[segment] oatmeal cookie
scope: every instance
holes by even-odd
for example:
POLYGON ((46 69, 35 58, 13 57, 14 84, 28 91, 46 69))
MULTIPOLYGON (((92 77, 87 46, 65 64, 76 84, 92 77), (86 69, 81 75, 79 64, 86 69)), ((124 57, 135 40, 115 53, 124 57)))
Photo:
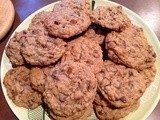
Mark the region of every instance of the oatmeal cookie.
POLYGON ((83 36, 87 38, 92 40, 101 45, 101 43, 102 45, 105 39, 105 37, 107 33, 107 31, 102 28, 101 28, 97 26, 93 27, 92 27, 87 30, 83 36))
POLYGON ((38 65, 43 66, 48 65, 52 63, 54 63, 61 57, 65 50, 65 47, 66 43, 61 39, 48 36, 44 34, 45 33, 37 30, 31 30, 29 31, 30 33, 26 38, 24 43, 23 44, 22 50, 22 54, 26 61, 32 65, 38 65))
POLYGON ((9 43, 6 48, 5 51, 6 49, 6 54, 8 57, 11 63, 15 65, 21 65, 25 64, 25 61, 21 53, 21 47, 23 42, 24 42, 26 34, 28 33, 24 30, 25 31, 17 32, 16 32, 14 36, 10 39, 9 43))
POLYGON ((143 94, 146 88, 143 75, 137 72, 137 70, 129 68, 126 67, 121 65, 117 65, 111 61, 107 60, 105 62, 104 60, 104 65, 101 72, 96 75, 96 76, 98 80, 98 87, 100 91, 103 95, 113 106, 120 107, 125 107, 131 105, 140 98, 143 94))
POLYGON ((35 34, 37 34, 49 36, 48 33, 47 29, 45 27, 44 22, 47 21, 45 20, 49 18, 49 16, 52 16, 50 15, 54 13, 51 11, 43 11, 38 13, 33 17, 34 18, 30 21, 32 22, 29 24, 28 30, 35 34))
POLYGON ((144 80, 146 87, 146 88, 150 86, 150 84, 154 81, 156 73, 156 68, 154 64, 152 67, 145 69, 141 71, 140 70, 140 74, 144 76, 144 80))
POLYGON ((96 98, 96 102, 97 100, 99 104, 94 104, 94 107, 96 115, 100 120, 119 120, 119 119, 124 117, 128 115, 129 113, 134 111, 138 108, 140 103, 139 101, 130 106, 122 108, 117 108, 112 105, 101 96, 98 94, 97 93, 95 100, 96 98), (104 104, 101 104, 102 103, 104 104))
POLYGON ((43 93, 45 89, 44 87, 45 87, 46 78, 49 74, 49 71, 54 67, 52 64, 51 66, 43 67, 32 67, 30 73, 30 77, 31 87, 36 90, 40 92, 41 93, 43 93))
POLYGON ((79 120, 86 120, 86 118, 90 116, 92 113, 93 105, 92 104, 90 105, 84 110, 78 112, 71 116, 67 117, 63 117, 54 115, 50 109, 49 112, 52 118, 54 118, 56 120, 76 120, 74 119, 79 120))
POLYGON ((61 63, 62 62, 67 61, 71 61, 71 60, 76 62, 80 62, 86 64, 89 68, 90 66, 91 70, 95 73, 98 73, 101 69, 103 64, 102 53, 101 47, 95 42, 91 40, 84 37, 80 37, 72 41, 67 44, 66 50, 63 56, 62 57, 61 63))
POLYGON ((97 81, 94 74, 91 72, 90 68, 81 63, 73 62, 65 62, 56 66, 52 69, 51 69, 50 73, 47 78, 47 82, 45 84, 44 100, 45 102, 51 110, 54 115, 64 117, 68 117, 73 115, 77 113, 78 112, 85 110, 88 106, 89 105, 93 102, 96 92, 97 85, 97 81))
POLYGON ((98 7, 92 12, 91 16, 91 20, 92 22, 97 24, 103 27, 113 30, 117 31, 121 31, 125 29, 126 27, 130 26, 131 22, 129 18, 122 12, 122 6, 119 6, 115 7, 117 6, 111 7, 104 6, 100 6, 98 7))
POLYGON ((79 11, 80 10, 72 9, 69 8, 64 10, 54 11, 53 13, 45 22, 46 27, 49 33, 54 36, 61 38, 68 38, 72 36, 77 35, 81 33, 87 29, 91 23, 90 18, 88 15, 83 12, 79 11))
POLYGON ((114 31, 108 34, 106 38, 106 48, 108 51, 108 57, 114 61, 114 62, 125 65, 129 67, 134 68, 138 70, 142 70, 149 67, 153 66, 156 56, 155 52, 153 50, 152 46, 149 45, 145 36, 142 28, 141 28, 137 26, 133 25, 121 32, 116 32, 114 31))
POLYGON ((30 77, 31 87, 40 92, 41 93, 45 92, 44 91, 45 77, 46 77, 43 71, 43 68, 37 67, 32 67, 30 73, 30 77))
POLYGON ((3 82, 7 90, 7 93, 10 99, 18 106, 22 107, 29 108, 33 109, 37 107, 41 104, 42 104, 42 95, 36 91, 32 89, 30 85, 30 81, 29 77, 30 71, 29 69, 23 66, 21 66, 9 70, 6 74, 3 82))
POLYGON ((58 11, 62 9, 64 10, 69 8, 74 9, 76 9, 89 15, 91 13, 91 9, 90 0, 60 0, 62 1, 56 4, 55 5, 53 9, 53 11, 58 11))
POLYGON ((32 18, 31 23, 32 24, 44 25, 45 20, 52 14, 54 13, 51 11, 43 11, 38 13, 32 18))

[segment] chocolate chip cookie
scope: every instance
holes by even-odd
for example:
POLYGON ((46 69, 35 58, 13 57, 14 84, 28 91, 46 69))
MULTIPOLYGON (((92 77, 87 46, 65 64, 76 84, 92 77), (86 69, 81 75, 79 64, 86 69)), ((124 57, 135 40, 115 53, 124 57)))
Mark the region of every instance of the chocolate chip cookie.
POLYGON ((102 45, 104 41, 105 37, 107 33, 107 31, 106 30, 102 28, 97 26, 92 26, 94 27, 89 28, 85 33, 83 36, 94 41, 99 44, 102 45))
POLYGON ((73 9, 69 8, 64 10, 63 9, 58 11, 54 11, 52 15, 46 20, 45 24, 48 31, 51 35, 61 38, 68 38, 72 36, 77 35, 81 33, 87 29, 91 23, 90 18, 87 14, 76 9, 73 9))
POLYGON ((66 43, 61 39, 48 36, 42 31, 37 30, 33 29, 35 30, 30 30, 28 31, 29 33, 24 42, 22 48, 22 54, 25 59, 29 64, 34 65, 38 65, 42 66, 49 65, 52 63, 54 63, 61 57, 65 50, 65 47, 66 43))
POLYGON ((45 89, 44 86, 45 88, 46 78, 48 76, 49 72, 54 66, 52 65, 45 67, 32 67, 30 71, 30 77, 31 87, 40 92, 41 93, 43 93, 45 89))
POLYGON ((144 76, 144 82, 146 86, 146 88, 150 86, 150 84, 154 81, 156 73, 156 68, 154 64, 152 67, 145 69, 141 71, 139 71, 140 74, 144 76))
POLYGON ((26 34, 28 33, 24 30, 25 31, 17 32, 15 34, 10 40, 5 50, 6 52, 6 54, 10 61, 13 65, 21 65, 25 64, 25 61, 22 55, 21 50, 22 43, 24 42, 26 34))
POLYGON ((53 114, 62 117, 68 117, 73 115, 77 113, 78 112, 85 110, 93 101, 96 93, 97 85, 97 81, 94 74, 91 72, 90 68, 81 63, 73 62, 64 62, 54 67, 49 73, 48 78, 47 76, 47 81, 45 84, 44 100, 45 102, 51 110, 53 114))
POLYGON ((143 75, 139 74, 137 70, 125 67, 125 66, 115 64, 111 61, 107 60, 105 62, 104 60, 104 65, 101 72, 96 75, 96 76, 98 80, 98 87, 100 91, 103 95, 113 106, 120 107, 124 107, 129 106, 136 102, 143 94, 146 88, 144 80, 143 75))
POLYGON ((34 25, 32 24, 37 25, 44 25, 45 20, 52 14, 52 11, 44 11, 37 13, 32 19, 30 24, 34 25))
POLYGON ((23 66, 21 66, 9 70, 6 74, 3 82, 6 88, 7 92, 7 93, 9 97, 17 106, 22 107, 29 108, 33 109, 37 107, 41 104, 42 104, 42 95, 36 91, 31 88, 30 83, 30 77, 29 79, 30 70, 27 68, 23 66))
POLYGON ((50 109, 49 112, 49 113, 52 118, 56 120, 76 120, 74 119, 79 120, 86 120, 88 116, 89 117, 92 113, 93 105, 91 105, 93 104, 89 105, 86 109, 79 112, 77 112, 73 115, 68 117, 63 117, 54 115, 50 109))
POLYGON ((153 50, 152 46, 149 45, 145 36, 142 28, 141 28, 137 26, 133 25, 121 32, 116 32, 114 31, 108 34, 106 38, 106 48, 108 51, 108 57, 115 62, 121 64, 125 65, 129 67, 134 68, 138 70, 142 70, 149 67, 153 66, 153 63, 154 65, 156 55, 154 51, 153 50))
POLYGON ((122 6, 115 6, 111 7, 103 6, 99 6, 92 12, 91 16, 91 20, 92 22, 97 24, 103 27, 113 30, 117 31, 121 31, 125 29, 126 27, 130 26, 131 22, 127 15, 125 15, 122 11, 122 6))
POLYGON ((101 70, 103 62, 102 56, 102 52, 101 48, 96 42, 91 40, 91 39, 83 37, 80 37, 72 41, 67 44, 66 50, 62 58, 61 62, 68 61, 73 61, 83 63, 87 65, 87 66, 91 68, 91 69, 94 73, 98 73, 101 70))
POLYGON ((41 93, 45 92, 44 91, 45 77, 46 77, 43 71, 43 68, 37 67, 32 67, 30 73, 30 77, 31 87, 40 92, 41 93))
POLYGON ((90 14, 91 13, 91 9, 90 0, 60 0, 62 1, 56 4, 55 5, 53 9, 53 11, 58 11, 62 9, 64 10, 69 8, 74 9, 76 9, 87 14, 90 14))
POLYGON ((96 98, 96 102, 97 100, 99 104, 94 104, 94 107, 96 115, 99 118, 97 119, 104 120, 119 120, 119 119, 124 117, 128 115, 131 112, 135 111, 139 106, 140 102, 138 101, 132 105, 127 107, 121 108, 117 108, 112 105, 101 96, 102 95, 97 94, 95 100, 96 98))

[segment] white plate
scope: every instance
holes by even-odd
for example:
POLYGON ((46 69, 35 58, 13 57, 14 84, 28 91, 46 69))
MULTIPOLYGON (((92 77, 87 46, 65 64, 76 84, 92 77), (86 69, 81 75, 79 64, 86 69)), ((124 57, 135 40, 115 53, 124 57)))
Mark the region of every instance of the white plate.
MULTIPOLYGON (((134 23, 142 27, 143 27, 144 31, 149 43, 150 44, 154 47, 153 48, 157 55, 156 62, 157 73, 154 81, 144 94, 141 99, 141 104, 137 111, 131 113, 122 120, 143 120, 147 118, 151 113, 157 104, 159 100, 160 96, 160 78, 157 77, 160 76, 160 66, 158 66, 158 63, 160 63, 160 44, 155 34, 154 33, 145 23, 139 16, 130 10, 124 7, 123 8, 124 12, 126 13, 133 22, 134 23)), ((6 72, 10 69, 11 69, 11 64, 8 59, 4 51, 2 58, 1 65, 1 83, 3 92, 7 102, 14 113, 20 120, 28 120, 33 118, 36 119, 35 117, 38 117, 37 120, 42 119, 43 119, 42 114, 43 114, 43 110, 42 107, 38 107, 37 109, 30 112, 29 113, 30 110, 20 107, 18 107, 9 99, 7 95, 6 90, 3 84, 3 79, 6 72)), ((26 29, 27 29, 28 26, 31 20, 34 16, 36 14, 41 11, 48 11, 52 9, 55 3, 53 3, 51 4, 46 6, 37 11, 24 20, 17 28, 15 31, 20 31, 26 29)), ((113 2, 100 0, 96 0, 96 2, 95 7, 100 6, 114 6, 119 4, 113 2)), ((45 120, 50 120, 50 119, 45 113, 45 120)), ((94 116, 93 116, 88 119, 90 119, 95 120, 94 116)), ((11 37, 16 33, 14 32, 11 37)))

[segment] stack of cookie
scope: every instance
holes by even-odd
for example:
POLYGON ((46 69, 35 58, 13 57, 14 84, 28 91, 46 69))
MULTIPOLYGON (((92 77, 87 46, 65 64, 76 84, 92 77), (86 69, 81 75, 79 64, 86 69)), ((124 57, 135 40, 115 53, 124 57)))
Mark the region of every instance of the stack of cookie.
POLYGON ((95 99, 95 103, 94 107, 98 118, 103 119, 118 119, 125 116, 131 112, 137 109, 139 105, 139 99, 143 94, 145 90, 146 87, 144 83, 144 79, 143 76, 134 69, 125 67, 126 66, 116 64, 109 60, 106 60, 100 73, 99 72, 96 76, 98 80, 98 91, 97 95, 95 99))
POLYGON ((8 95, 17 106, 34 109, 35 108, 43 103, 47 106, 47 110, 51 118, 59 120, 67 119, 68 120, 74 120, 76 119, 83 120, 92 114, 93 107, 98 118, 103 120, 118 119, 125 116, 131 112, 137 109, 140 103, 140 98, 153 80, 156 72, 154 64, 156 56, 151 46, 147 42, 142 28, 132 24, 131 20, 122 11, 122 7, 120 6, 107 7, 101 6, 92 11, 91 10, 90 0, 62 0, 55 5, 52 11, 43 11, 35 15, 27 29, 16 33, 10 41, 6 49, 6 54, 8 57, 14 68, 8 71, 4 79, 4 84, 7 89, 8 95))
POLYGON ((96 43, 87 40, 87 38, 80 37, 71 42, 68 42, 70 37, 77 35, 88 29, 91 23, 89 15, 91 11, 90 6, 90 1, 82 0, 83 1, 71 0, 65 0, 55 5, 53 11, 49 11, 47 12, 43 11, 35 15, 30 24, 27 30, 25 30, 16 33, 10 41, 6 49, 6 53, 12 64, 14 68, 8 71, 4 79, 4 85, 6 86, 8 95, 17 106, 33 109, 39 106, 44 102, 47 106, 48 110, 47 110, 51 118, 60 120, 65 119, 71 120, 78 119, 85 119, 92 114, 93 104, 94 99, 96 94, 97 86, 97 81, 94 73, 98 73, 101 69, 103 63, 102 56, 102 51, 100 46, 96 43), (98 60, 101 65, 100 69, 97 64, 98 60), (85 54, 80 57, 81 52, 85 52, 85 54), (76 56, 72 56, 73 53, 76 56))
POLYGON ((139 105, 140 97, 142 96, 146 89, 154 79, 156 71, 154 64, 156 56, 151 46, 148 44, 142 28, 132 24, 128 17, 122 12, 122 6, 116 7, 97 7, 92 13, 91 18, 92 22, 111 30, 111 32, 106 35, 105 42, 105 50, 107 51, 107 55, 108 59, 104 60, 102 69, 96 76, 98 82, 98 86, 97 93, 94 104, 95 111, 98 118, 102 120, 116 120, 124 117, 132 111, 136 110, 139 105))

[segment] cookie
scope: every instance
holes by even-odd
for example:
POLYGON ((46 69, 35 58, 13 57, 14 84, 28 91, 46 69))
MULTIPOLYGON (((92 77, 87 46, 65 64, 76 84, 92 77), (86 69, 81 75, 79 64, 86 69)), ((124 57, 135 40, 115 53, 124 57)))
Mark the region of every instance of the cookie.
POLYGON ((92 113, 93 105, 92 104, 88 106, 85 110, 78 112, 71 116, 67 117, 63 117, 54 115, 51 110, 49 112, 51 117, 56 120, 76 120, 74 119, 79 120, 86 120, 88 116, 89 117, 92 113))
POLYGON ((40 92, 41 93, 45 92, 44 91, 45 77, 46 77, 43 71, 43 68, 37 67, 32 67, 30 73, 30 77, 31 87, 40 92))
POLYGON ((107 33, 107 31, 102 28, 97 26, 94 26, 90 28, 85 32, 86 33, 82 36, 92 40, 101 45, 102 45, 105 39, 105 37, 107 33))
POLYGON ((43 93, 45 103, 46 103, 53 113, 55 115, 63 117, 68 117, 73 115, 77 113, 78 112, 85 110, 93 101, 96 93, 97 85, 97 81, 94 74, 91 71, 88 67, 81 63, 73 62, 65 62, 56 66, 52 69, 51 69, 50 73, 47 78, 47 80, 45 84, 45 90, 44 95, 43 93))
POLYGON ((146 88, 150 86, 150 84, 154 81, 156 74, 156 68, 154 64, 152 67, 145 69, 141 71, 140 70, 140 74, 144 76, 144 80, 146 87, 146 88))
POLYGON ((31 25, 35 24, 38 25, 36 24, 40 25, 44 25, 45 20, 52 14, 52 11, 44 11, 37 13, 32 19, 30 24, 33 24, 31 25))
POLYGON ((25 39, 25 37, 27 33, 25 30, 24 31, 18 32, 16 32, 14 36, 11 38, 5 50, 6 52, 6 54, 12 64, 18 66, 16 65, 21 65, 25 64, 25 61, 21 53, 21 48, 22 44, 25 39))
POLYGON ((153 66, 153 65, 155 61, 156 55, 152 47, 152 46, 149 45, 145 36, 142 28, 141 28, 137 26, 133 25, 121 32, 116 32, 114 31, 108 34, 106 38, 106 48, 108 51, 108 57, 115 62, 121 64, 125 65, 129 67, 134 68, 138 70, 142 70, 149 67, 153 66))
POLYGON ((129 18, 128 19, 127 15, 124 14, 122 10, 122 6, 116 6, 110 7, 104 6, 100 6, 98 7, 92 12, 91 16, 91 20, 92 22, 97 24, 108 29, 114 30, 117 31, 121 31, 125 29, 126 27, 130 26, 131 22, 129 18))
POLYGON ((65 47, 66 43, 61 39, 48 36, 42 31, 37 27, 38 30, 30 30, 28 31, 29 33, 24 42, 22 48, 22 54, 25 59, 29 64, 34 65, 38 65, 42 66, 49 65, 52 63, 54 63, 60 59, 65 50, 65 47))
POLYGON ((109 103, 107 99, 106 100, 98 89, 97 87, 97 93, 94 100, 93 105, 96 105, 105 107, 109 106, 109 107, 113 106, 113 105, 109 103))
POLYGON ((113 106, 118 107, 124 107, 132 105, 136 101, 142 96, 146 88, 143 75, 139 74, 137 70, 125 67, 125 66, 115 64, 111 61, 108 60, 104 61, 104 65, 100 73, 97 74, 96 77, 98 81, 98 87, 100 91, 103 95, 113 106))
POLYGON ((53 9, 53 11, 58 11, 62 9, 64 10, 69 8, 74 9, 76 9, 83 12, 87 14, 90 14, 91 13, 91 9, 90 0, 60 0, 62 1, 56 4, 55 5, 53 9))
POLYGON ((61 62, 68 61, 73 61, 83 63, 87 65, 87 66, 91 68, 91 69, 94 73, 98 73, 101 70, 103 62, 102 55, 102 51, 100 46, 95 42, 87 38, 83 37, 80 37, 72 41, 67 44, 66 50, 63 56, 62 57, 61 62))
POLYGON ((121 108, 117 108, 111 105, 108 101, 104 100, 104 98, 98 94, 97 94, 95 99, 102 105, 100 105, 94 104, 94 107, 96 115, 99 118, 97 119, 104 120, 119 120, 119 119, 124 117, 128 115, 131 112, 136 111, 134 110, 138 109, 140 102, 138 101, 132 105, 127 107, 121 108), (103 104, 100 103, 105 103, 103 104))
POLYGON ((29 23, 29 25, 28 30, 35 34, 46 35, 44 36, 49 36, 47 29, 45 27, 44 23, 47 18, 52 14, 54 13, 51 11, 43 11, 38 13, 32 18, 30 25, 29 23))
POLYGON ((29 73, 30 75, 30 70, 24 66, 20 66, 9 70, 6 74, 3 82, 6 88, 7 92, 7 93, 9 97, 17 106, 22 107, 33 109, 37 107, 42 104, 42 95, 36 91, 31 88, 30 84, 29 73))
MULTIPOLYGON (((9 42, 8 46, 6 47, 6 54, 10 60, 12 64, 17 66, 17 65, 23 65, 23 64, 26 64, 26 62, 22 54, 23 43, 26 42, 26 40, 27 38, 32 36, 32 32, 33 34, 38 34, 42 36, 47 36, 48 34, 47 30, 45 28, 43 24, 38 24, 38 20, 36 21, 36 20, 33 21, 37 22, 37 24, 30 24, 30 25, 29 27, 28 30, 24 30, 20 32, 15 33, 15 35, 13 36, 13 38, 11 38, 10 42, 9 42), (38 24, 38 27, 37 27, 37 24, 38 24)), ((40 23, 40 20, 39 20, 39 23, 40 23)), ((26 49, 27 49, 27 48, 26 49)))
POLYGON ((90 18, 87 14, 76 9, 72 9, 68 8, 68 9, 56 11, 54 11, 52 15, 46 20, 45 24, 48 31, 51 35, 61 38, 67 38, 77 35, 81 33, 87 29, 91 23, 90 18))
POLYGON ((44 86, 45 88, 46 78, 49 74, 49 71, 55 66, 51 65, 51 66, 43 67, 32 67, 30 71, 30 77, 31 87, 36 90, 40 92, 41 93, 43 93, 45 89, 44 86))

